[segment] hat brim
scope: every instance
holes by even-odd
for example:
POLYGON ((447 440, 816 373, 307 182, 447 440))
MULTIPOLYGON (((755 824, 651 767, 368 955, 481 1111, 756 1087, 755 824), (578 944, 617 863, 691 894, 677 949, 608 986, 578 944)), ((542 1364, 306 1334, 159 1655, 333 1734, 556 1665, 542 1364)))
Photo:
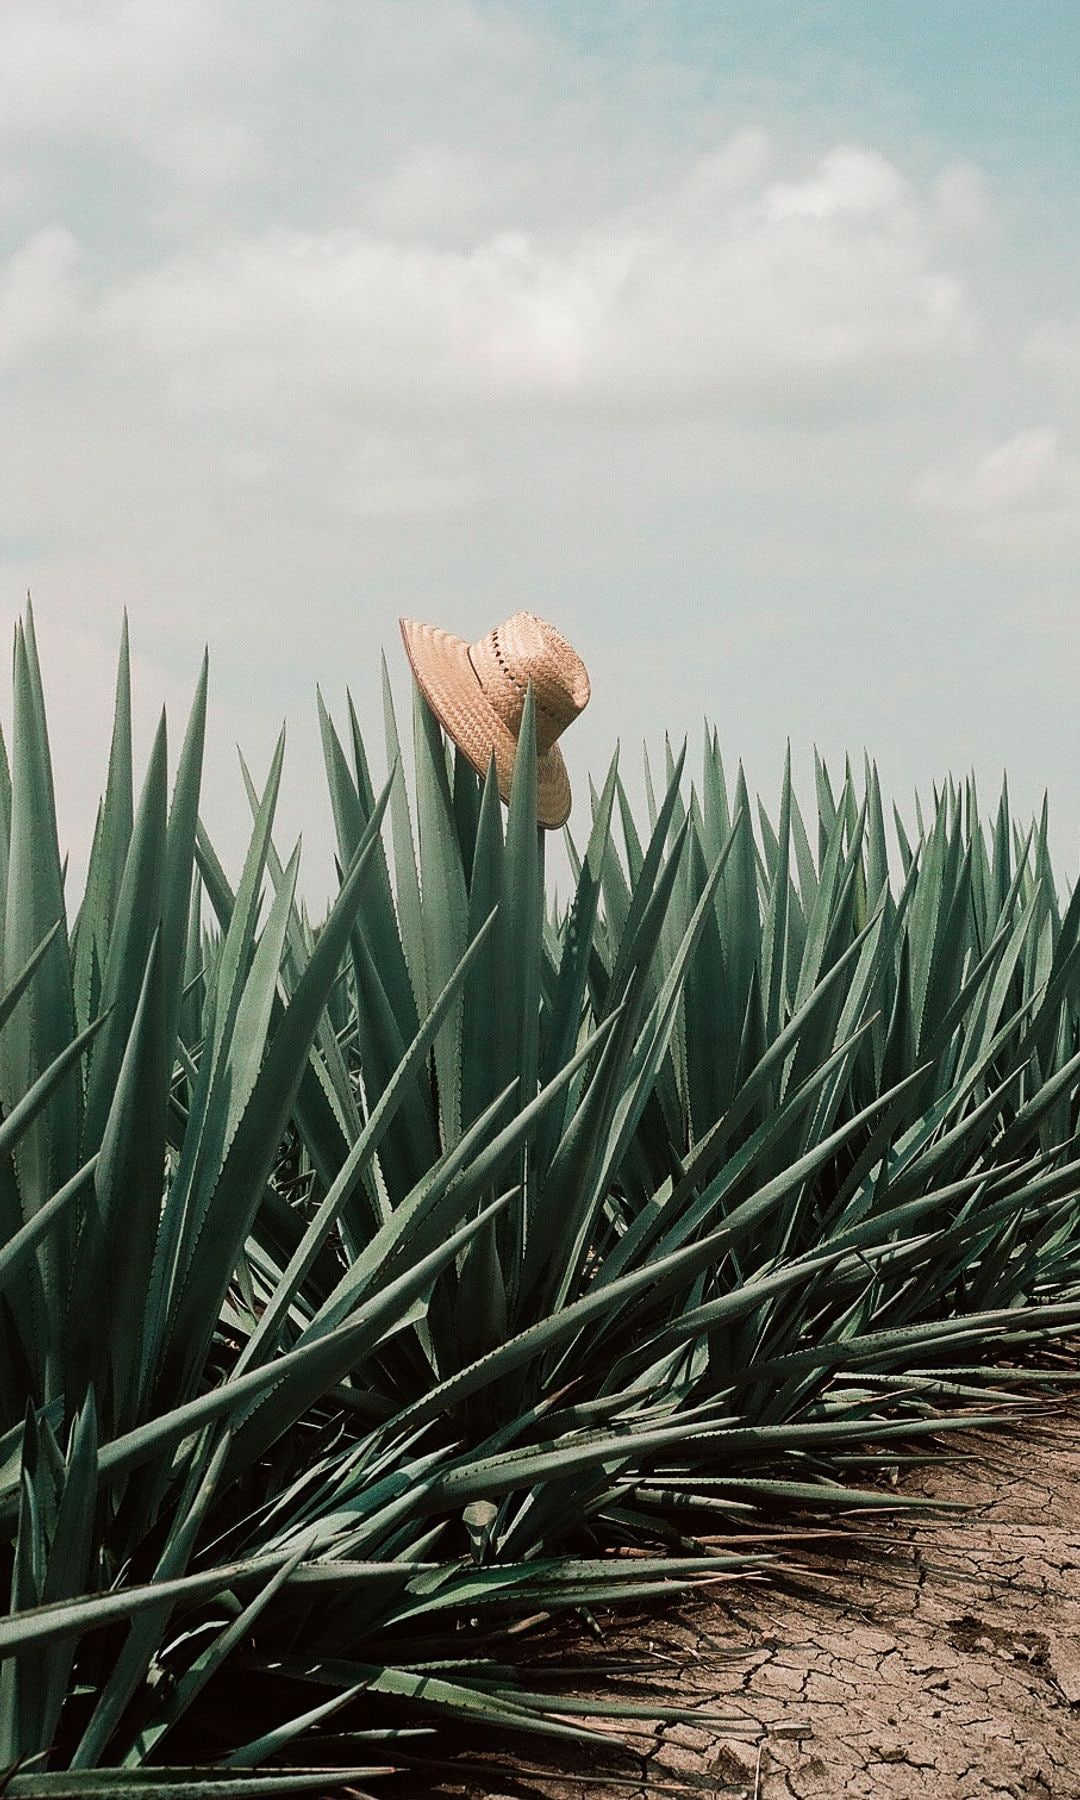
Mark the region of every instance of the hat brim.
MULTIPOLYGON (((497 784, 502 801, 509 802, 518 741, 486 698, 470 658, 466 641, 437 627, 402 618, 400 624, 405 648, 416 680, 440 724, 483 778, 494 756, 497 784)), ((545 829, 557 829, 566 823, 571 809, 571 790, 565 763, 557 744, 538 756, 537 820, 545 829)))

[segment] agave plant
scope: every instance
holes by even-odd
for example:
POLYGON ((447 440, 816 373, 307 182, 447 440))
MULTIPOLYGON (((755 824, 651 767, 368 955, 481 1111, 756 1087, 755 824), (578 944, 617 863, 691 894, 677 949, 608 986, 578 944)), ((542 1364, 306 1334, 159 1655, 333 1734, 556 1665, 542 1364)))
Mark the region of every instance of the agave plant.
MULTIPOLYGON (((500 1632, 515 1618, 653 1594, 768 1561, 753 1537, 719 1555, 694 1536, 779 1506, 880 1505, 883 1493, 850 1472, 912 1438, 992 1418, 1032 1350, 1074 1332, 1080 1315, 1077 1119, 1080 1058, 1080 899, 1058 902, 1043 821, 1020 835, 1004 794, 993 827, 982 825, 974 789, 946 788, 909 834, 897 817, 891 854, 875 771, 835 789, 820 766, 813 843, 786 772, 777 819, 752 811, 741 771, 730 786, 711 735, 698 788, 675 755, 637 822, 614 763, 594 802, 568 908, 548 905, 532 784, 519 779, 504 818, 493 776, 480 780, 416 699, 411 797, 388 684, 381 792, 351 702, 343 733, 319 707, 342 879, 326 918, 314 926, 297 895, 298 861, 272 842, 283 746, 261 790, 247 775, 253 834, 234 888, 198 819, 205 669, 169 791, 163 723, 135 805, 125 640, 108 776, 82 901, 69 926, 32 619, 17 632, 11 768, 0 767, 0 1433, 0 1501, 11 1607, 0 1627, 0 1755, 19 1794, 139 1787, 326 1785, 297 1761, 375 1773, 420 1718, 558 1735, 580 1732, 509 1663, 500 1632)), ((529 768, 535 728, 527 705, 519 766, 529 768)))

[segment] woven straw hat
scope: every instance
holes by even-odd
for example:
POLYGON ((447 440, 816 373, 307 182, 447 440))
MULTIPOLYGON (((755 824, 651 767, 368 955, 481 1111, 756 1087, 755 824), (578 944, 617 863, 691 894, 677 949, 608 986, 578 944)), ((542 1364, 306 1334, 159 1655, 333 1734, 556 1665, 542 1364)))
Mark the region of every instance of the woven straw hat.
POLYGON ((419 686, 441 725, 481 775, 485 775, 493 755, 500 796, 508 801, 526 695, 531 682, 534 695, 538 759, 537 822, 551 830, 565 823, 571 808, 571 786, 557 739, 587 704, 590 694, 589 676, 579 656, 553 626, 528 612, 518 612, 473 645, 437 627, 402 618, 400 624, 407 653, 419 686))

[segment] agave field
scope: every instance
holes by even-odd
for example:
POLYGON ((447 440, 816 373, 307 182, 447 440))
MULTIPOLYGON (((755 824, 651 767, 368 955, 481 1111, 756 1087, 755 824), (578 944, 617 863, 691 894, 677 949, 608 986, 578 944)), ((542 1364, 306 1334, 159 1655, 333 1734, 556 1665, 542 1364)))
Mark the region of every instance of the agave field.
MULTIPOLYGON (((173 758, 161 727, 134 793, 126 646, 121 651, 114 733, 84 894, 65 897, 41 680, 30 617, 16 631, 12 725, 0 770, 0 1541, 0 1765, 9 1795, 321 1791, 423 1753, 444 1720, 473 1731, 580 1735, 583 1703, 537 1685, 514 1662, 521 1623, 764 1566, 774 1546, 754 1526, 794 1511, 898 1504, 879 1482, 881 1463, 999 1412, 1003 1397, 1058 1377, 1080 1322, 1080 891, 1058 892, 1043 822, 1019 827, 1005 797, 988 823, 971 788, 945 787, 924 817, 888 820, 874 769, 833 783, 819 766, 814 812, 801 811, 787 776, 775 814, 755 806, 709 737, 700 770, 671 755, 635 813, 614 765, 592 799, 566 906, 547 898, 533 782, 517 780, 509 808, 446 742, 419 699, 408 766, 388 695, 376 777, 356 715, 320 716, 341 883, 321 923, 297 899, 298 858, 274 847, 282 746, 252 798, 251 838, 240 874, 227 874, 199 819, 206 675, 173 758)), ((535 742, 527 706, 519 766, 535 742)))

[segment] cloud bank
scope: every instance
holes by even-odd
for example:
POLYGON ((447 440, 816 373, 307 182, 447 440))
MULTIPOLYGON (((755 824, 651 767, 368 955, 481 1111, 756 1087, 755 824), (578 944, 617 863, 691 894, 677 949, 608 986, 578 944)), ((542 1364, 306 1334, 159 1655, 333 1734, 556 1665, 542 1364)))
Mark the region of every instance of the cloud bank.
MULTIPOLYGON (((689 724, 688 707, 717 715, 752 760, 768 761, 786 735, 848 747, 878 739, 902 780, 924 779, 926 754, 958 763, 969 750, 924 679, 922 728, 906 727, 930 590, 944 647, 971 636, 975 585, 991 622, 1008 616, 1010 584, 1031 582, 1027 615, 1062 621, 1065 573, 1080 541, 1080 335, 1070 318, 1013 311, 1019 254, 1003 199, 963 143, 901 154, 869 106, 859 133, 803 120, 785 90, 704 92, 697 69, 651 46, 639 17, 620 52, 559 34, 542 9, 455 0, 368 0, 363 9, 145 0, 11 0, 0 14, 0 371, 9 449, 0 463, 0 601, 8 619, 33 585, 47 654, 52 646, 61 775, 77 839, 91 817, 84 723, 126 604, 149 684, 180 700, 211 637, 221 718, 259 760, 283 713, 306 719, 313 680, 350 681, 373 704, 378 644, 393 649, 397 612, 423 613, 470 635, 520 604, 553 614, 600 668, 595 703, 578 731, 583 760, 598 761, 616 735, 689 724), (621 694, 642 665, 661 671, 629 721, 621 694)), ((219 746, 213 784, 223 832, 239 832, 238 787, 219 746)), ((315 738, 305 723, 293 749, 302 787, 315 779, 315 738)), ((969 732, 972 757, 999 755, 982 709, 969 732)), ((981 680, 987 704, 1001 677, 988 649, 981 680)))

